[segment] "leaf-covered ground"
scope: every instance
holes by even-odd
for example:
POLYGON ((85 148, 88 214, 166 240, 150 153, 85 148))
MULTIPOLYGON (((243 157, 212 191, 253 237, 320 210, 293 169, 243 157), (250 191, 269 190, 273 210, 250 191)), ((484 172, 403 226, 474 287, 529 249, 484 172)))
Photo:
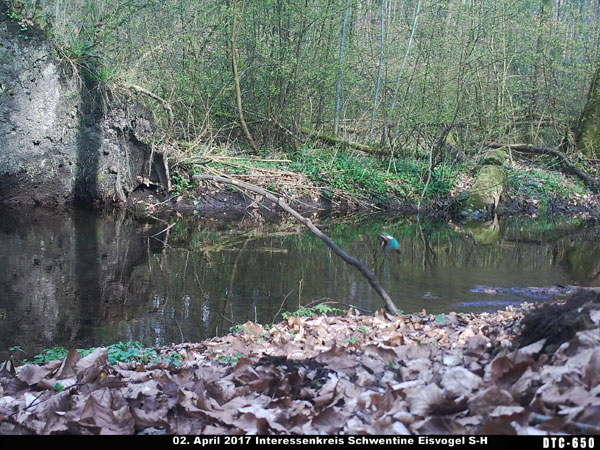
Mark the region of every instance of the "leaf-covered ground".
POLYGON ((66 358, 43 365, 14 366, 7 361, 0 372, 0 434, 161 434, 166 433, 189 434, 442 434, 536 434, 541 433, 600 434, 600 305, 596 293, 594 299, 581 299, 567 312, 552 310, 552 320, 546 328, 527 324, 529 345, 519 346, 525 315, 534 318, 533 325, 543 319, 535 305, 512 306, 498 313, 390 316, 382 312, 368 316, 351 311, 342 316, 292 317, 268 329, 251 322, 244 324, 242 332, 197 343, 159 349, 167 357, 151 365, 133 362, 108 364, 106 349, 100 348, 83 358, 73 349, 66 358), (553 333, 553 326, 561 328, 557 316, 586 316, 578 328, 556 339, 535 340, 536 332, 553 333), (176 351, 182 364, 176 367, 171 364, 176 351))

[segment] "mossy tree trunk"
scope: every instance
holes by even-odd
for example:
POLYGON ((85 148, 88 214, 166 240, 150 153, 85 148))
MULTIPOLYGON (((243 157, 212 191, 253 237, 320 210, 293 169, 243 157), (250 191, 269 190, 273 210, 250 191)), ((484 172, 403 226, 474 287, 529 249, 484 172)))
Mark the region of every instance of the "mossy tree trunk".
POLYGON ((599 58, 586 103, 578 124, 576 139, 578 148, 585 154, 590 157, 600 157, 600 60, 599 58))

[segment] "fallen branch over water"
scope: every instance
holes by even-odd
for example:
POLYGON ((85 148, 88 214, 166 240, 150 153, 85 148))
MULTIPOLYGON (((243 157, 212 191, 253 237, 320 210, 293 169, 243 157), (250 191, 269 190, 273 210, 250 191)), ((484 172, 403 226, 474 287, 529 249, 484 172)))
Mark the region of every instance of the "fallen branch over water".
POLYGON ((203 174, 201 175, 193 175, 193 179, 204 181, 211 181, 228 184, 262 195, 269 200, 276 204, 306 226, 310 231, 321 239, 337 255, 347 263, 357 268, 360 272, 367 280, 371 286, 386 303, 386 309, 392 314, 397 314, 397 308, 387 292, 381 286, 376 279, 374 275, 362 262, 346 253, 338 246, 324 233, 319 229, 307 218, 303 216, 289 205, 285 200, 257 186, 221 176, 203 174))

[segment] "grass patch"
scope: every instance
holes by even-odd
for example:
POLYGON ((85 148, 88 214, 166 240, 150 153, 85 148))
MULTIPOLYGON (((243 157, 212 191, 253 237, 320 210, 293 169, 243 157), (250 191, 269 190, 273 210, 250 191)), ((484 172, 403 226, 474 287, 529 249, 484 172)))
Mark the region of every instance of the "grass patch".
MULTIPOLYGON (((376 200, 385 200, 393 196, 409 200, 415 200, 422 194, 427 177, 427 161, 409 158, 398 159, 384 158, 367 155, 350 154, 330 148, 321 149, 303 148, 294 155, 294 158, 289 169, 304 173, 313 181, 321 186, 332 194, 337 191, 370 197, 376 200)), ((440 165, 434 169, 426 194, 427 197, 444 196, 449 194, 458 173, 448 166, 440 165)))

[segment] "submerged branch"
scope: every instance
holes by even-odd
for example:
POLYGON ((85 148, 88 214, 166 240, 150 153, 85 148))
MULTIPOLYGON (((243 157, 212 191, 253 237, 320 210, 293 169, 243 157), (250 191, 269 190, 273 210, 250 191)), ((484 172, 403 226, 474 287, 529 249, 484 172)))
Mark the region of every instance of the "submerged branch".
POLYGON ((221 176, 203 174, 201 175, 195 175, 191 178, 198 180, 205 180, 234 185, 239 188, 245 189, 263 196, 280 207, 306 226, 311 232, 317 236, 343 260, 347 263, 356 267, 367 280, 371 286, 386 303, 386 309, 392 314, 397 314, 397 308, 388 294, 381 286, 376 279, 374 275, 362 262, 346 253, 339 247, 324 233, 313 224, 310 219, 303 216, 297 211, 288 205, 284 199, 276 196, 269 192, 257 186, 221 176))

